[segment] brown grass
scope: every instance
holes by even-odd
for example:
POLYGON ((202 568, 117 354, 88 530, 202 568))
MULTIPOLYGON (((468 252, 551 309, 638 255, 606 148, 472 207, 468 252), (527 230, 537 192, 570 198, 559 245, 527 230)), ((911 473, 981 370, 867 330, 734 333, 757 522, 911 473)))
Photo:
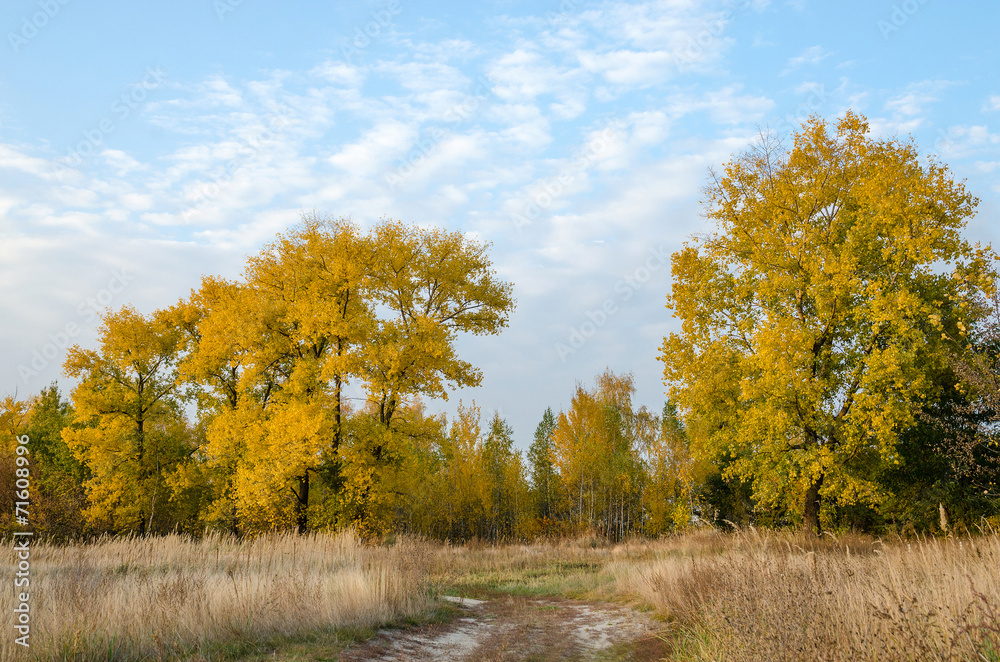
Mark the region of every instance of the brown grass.
MULTIPOLYGON (((213 534, 197 542, 181 537, 106 539, 93 543, 62 546, 40 545, 31 551, 31 657, 38 659, 97 660, 168 659, 213 659, 237 656, 271 640, 347 628, 371 628, 390 622, 427 615, 434 603, 422 579, 426 547, 405 541, 391 548, 365 548, 349 533, 310 536, 280 535, 242 542, 213 534)), ((25 652, 9 632, 0 639, 0 660, 25 659, 25 652)), ((0 613, 13 614, 13 591, 0 591, 0 613)), ((14 569, 9 564, 6 577, 14 578, 14 569)))
MULTIPOLYGON (((982 660, 1000 662, 1000 537, 994 534, 977 537, 884 542, 856 534, 817 539, 751 530, 733 534, 704 531, 653 541, 637 539, 613 546, 594 536, 528 545, 451 545, 403 539, 388 547, 364 546, 349 533, 310 536, 280 535, 245 541, 214 535, 196 542, 179 536, 144 539, 106 539, 93 543, 34 547, 31 554, 32 658, 68 660, 262 659, 277 649, 282 658, 313 659, 320 642, 326 655, 335 655, 345 635, 364 636, 382 624, 426 620, 438 612, 438 593, 498 598, 499 594, 614 599, 654 611, 662 618, 672 660, 982 660)), ((0 639, 0 660, 28 659, 10 634, 0 639)), ((13 590, 0 592, 0 610, 13 614, 13 590)))
POLYGON ((1000 660, 1000 538, 996 535, 959 539, 935 539, 887 544, 861 536, 826 537, 818 540, 792 535, 749 531, 733 535, 706 533, 664 543, 655 561, 615 566, 618 591, 649 603, 671 622, 675 660, 880 660, 1000 660))

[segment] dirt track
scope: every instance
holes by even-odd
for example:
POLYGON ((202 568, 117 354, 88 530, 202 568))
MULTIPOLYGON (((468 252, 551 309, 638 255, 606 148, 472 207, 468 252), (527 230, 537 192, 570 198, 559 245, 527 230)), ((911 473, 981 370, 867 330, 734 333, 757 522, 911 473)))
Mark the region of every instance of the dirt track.
POLYGON ((386 629, 374 638, 344 652, 340 660, 442 661, 541 660, 635 659, 640 660, 658 660, 664 656, 662 642, 654 636, 654 625, 647 616, 618 605, 582 602, 555 598, 531 598, 504 596, 488 601, 444 598, 460 606, 461 616, 448 624, 406 629, 386 629))

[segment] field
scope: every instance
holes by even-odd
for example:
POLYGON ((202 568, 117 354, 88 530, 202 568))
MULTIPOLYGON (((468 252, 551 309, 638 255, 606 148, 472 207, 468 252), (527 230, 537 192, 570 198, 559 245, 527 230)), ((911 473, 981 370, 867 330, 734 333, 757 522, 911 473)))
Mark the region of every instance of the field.
MULTIPOLYGON (((281 535, 241 541, 213 534, 195 542, 179 536, 142 539, 110 539, 60 546, 39 545, 31 551, 31 655, 6 635, 0 642, 0 659, 115 660, 330 660, 357 655, 382 626, 392 626, 397 639, 420 631, 419 642, 456 631, 457 622, 475 630, 477 617, 491 624, 493 634, 475 645, 469 659, 526 659, 516 644, 527 627, 555 634, 572 621, 558 616, 596 610, 606 620, 630 614, 650 632, 595 653, 599 659, 738 660, 1000 660, 1000 537, 994 534, 962 538, 885 541, 854 535, 816 539, 750 530, 734 534, 705 531, 653 541, 637 539, 614 545, 596 537, 521 545, 449 545, 402 538, 382 546, 364 546, 349 533, 307 536, 281 535), (480 617, 443 596, 485 600, 480 617)), ((529 659, 587 659, 588 652, 555 639, 529 659)), ((13 614, 13 592, 3 592, 0 609, 13 614)))

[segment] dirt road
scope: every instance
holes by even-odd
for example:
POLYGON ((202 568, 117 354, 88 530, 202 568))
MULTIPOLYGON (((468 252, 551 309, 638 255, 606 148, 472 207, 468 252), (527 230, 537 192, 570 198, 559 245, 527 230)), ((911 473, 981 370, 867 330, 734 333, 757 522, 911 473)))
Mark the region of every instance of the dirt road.
POLYGON ((424 661, 579 660, 660 660, 666 655, 663 642, 654 635, 654 624, 647 616, 618 605, 584 602, 555 598, 529 598, 513 596, 503 596, 486 601, 450 597, 444 598, 459 606, 461 614, 449 624, 406 629, 386 629, 372 639, 344 652, 340 660, 424 661))

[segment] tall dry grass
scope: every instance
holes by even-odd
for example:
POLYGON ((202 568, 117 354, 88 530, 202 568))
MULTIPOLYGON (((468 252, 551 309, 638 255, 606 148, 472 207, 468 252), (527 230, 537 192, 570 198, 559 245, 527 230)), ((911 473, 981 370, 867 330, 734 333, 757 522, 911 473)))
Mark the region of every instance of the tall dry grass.
MULTIPOLYGON (((595 536, 525 545, 453 545, 400 539, 391 547, 366 547, 350 534, 300 536, 288 534, 241 541, 214 534, 196 542, 183 537, 105 539, 91 543, 34 547, 31 558, 32 647, 28 659, 87 660, 200 660, 237 658, 248 642, 264 650, 273 642, 346 628, 368 629, 403 620, 422 620, 435 611, 437 592, 549 594, 644 602, 670 621, 673 660, 983 660, 1000 662, 1000 537, 994 534, 975 538, 884 542, 855 535, 817 539, 751 530, 733 534, 705 531, 655 541, 635 539, 614 546, 595 536)), ((0 639, 0 660, 27 659, 11 633, 0 639)), ((0 610, 13 615, 13 590, 0 592, 0 610)))
POLYGON ((975 660, 1000 661, 1000 536, 993 536, 886 543, 859 536, 828 537, 818 540, 792 535, 750 531, 732 535, 706 533, 663 544, 655 560, 613 567, 620 593, 640 597, 674 622, 674 660, 849 660, 856 662, 863 660, 975 660))
MULTIPOLYGON (((427 546, 405 540, 390 548, 366 548, 348 532, 335 535, 278 535, 243 541, 212 534, 197 542, 183 537, 105 539, 92 543, 58 546, 42 544, 31 551, 31 658, 80 660, 189 659, 216 659, 227 643, 254 642, 336 628, 363 628, 428 614, 434 602, 423 580, 427 546)), ((25 659, 25 652, 10 633, 0 639, 0 660, 25 659)), ((14 614, 13 591, 0 591, 0 613, 14 614)), ((13 579, 14 567, 8 564, 7 576, 13 579)))

